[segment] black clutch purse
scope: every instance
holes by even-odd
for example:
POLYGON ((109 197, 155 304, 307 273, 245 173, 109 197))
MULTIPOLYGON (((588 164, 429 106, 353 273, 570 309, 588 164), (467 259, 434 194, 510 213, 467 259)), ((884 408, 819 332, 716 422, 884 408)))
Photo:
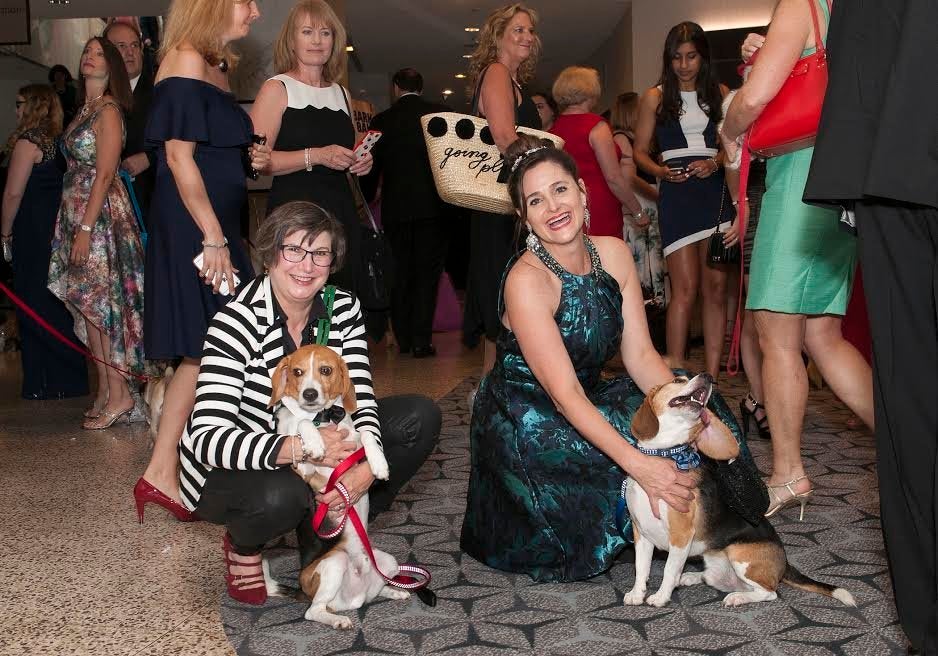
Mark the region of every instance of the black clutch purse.
POLYGON ((708 243, 708 261, 710 265, 716 265, 733 264, 739 262, 740 254, 739 243, 729 247, 725 246, 723 239, 725 234, 720 229, 726 191, 725 186, 721 193, 720 209, 717 215, 715 232, 710 235, 708 243))

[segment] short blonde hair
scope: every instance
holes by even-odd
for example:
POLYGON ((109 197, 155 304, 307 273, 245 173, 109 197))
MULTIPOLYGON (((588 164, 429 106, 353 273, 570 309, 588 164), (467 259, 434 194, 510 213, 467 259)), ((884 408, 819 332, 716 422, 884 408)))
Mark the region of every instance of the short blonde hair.
POLYGON ((231 22, 234 4, 246 4, 252 0, 172 0, 167 19, 160 51, 160 59, 183 43, 188 43, 212 66, 218 65, 222 60, 227 60, 229 68, 234 68, 239 58, 229 45, 222 45, 222 34, 231 22))
POLYGON ((331 6, 322 0, 299 0, 290 11, 282 27, 274 46, 274 66, 279 75, 295 69, 298 63, 295 53, 295 33, 302 19, 308 17, 312 26, 321 25, 331 30, 333 34, 333 47, 322 73, 326 82, 335 82, 341 77, 346 65, 347 57, 346 47, 347 43, 347 33, 331 6))
MULTIPOLYGON (((471 56, 470 64, 471 82, 475 84, 486 67, 498 60, 498 42, 503 36, 509 22, 519 13, 524 13, 528 15, 535 30, 538 23, 538 13, 522 3, 515 3, 495 9, 487 18, 480 32, 477 46, 471 56)), ((540 55, 542 43, 539 36, 535 33, 535 39, 530 55, 520 66, 517 73, 519 83, 524 84, 534 79, 534 72, 540 55)))
POLYGON ((564 69, 557 77, 552 88, 552 94, 561 111, 571 106, 580 104, 588 101, 592 104, 596 103, 601 95, 601 88, 599 74, 596 69, 577 66, 572 66, 564 69))

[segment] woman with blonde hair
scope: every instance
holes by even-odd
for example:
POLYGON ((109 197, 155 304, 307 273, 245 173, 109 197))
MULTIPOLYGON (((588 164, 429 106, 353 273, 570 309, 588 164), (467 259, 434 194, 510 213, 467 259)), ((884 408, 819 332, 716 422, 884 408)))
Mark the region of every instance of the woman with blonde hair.
MULTIPOLYGON (((51 243, 62 193, 63 175, 56 157, 55 141, 62 132, 63 111, 56 92, 51 86, 34 84, 19 88, 16 99, 17 126, 7 143, 10 158, 3 198, 0 234, 5 259, 12 260, 15 292, 32 308, 60 332, 75 342, 70 314, 64 304, 47 289, 51 243)), ((17 310, 21 343, 22 376, 22 397, 26 399, 51 399, 82 396, 88 393, 87 368, 84 358, 56 340, 23 313, 17 310)))
POLYGON ((609 124, 592 110, 601 96, 601 88, 598 71, 592 68, 572 66, 561 71, 553 85, 552 94, 561 112, 550 131, 564 139, 564 149, 574 158, 586 186, 588 205, 584 230, 590 236, 623 236, 623 205, 627 209, 629 221, 643 227, 648 224, 648 218, 619 165, 621 154, 615 143, 609 124))
MULTIPOLYGON (((521 3, 515 3, 495 9, 487 18, 479 34, 478 44, 471 57, 470 72, 474 87, 473 112, 487 120, 495 143, 502 155, 518 137, 516 126, 541 129, 541 120, 533 100, 522 92, 522 85, 532 80, 541 48, 541 42, 536 31, 538 13, 521 3)), ((516 248, 514 218, 510 215, 498 215, 482 212, 473 212, 471 219, 469 272, 463 330, 465 342, 475 344, 480 336, 484 334, 483 376, 495 363, 495 342, 502 325, 497 311, 498 293, 502 273, 516 248)), ((502 168, 502 176, 507 180, 508 166, 502 168)))
POLYGON ((373 165, 370 152, 357 160, 354 156, 355 130, 351 117, 349 93, 338 81, 346 68, 346 31, 331 7, 323 0, 299 0, 288 14, 274 47, 274 63, 278 74, 265 82, 255 100, 251 115, 257 129, 267 134, 273 145, 271 168, 274 178, 267 206, 269 212, 288 201, 303 200, 314 202, 338 219, 345 230, 348 251, 347 266, 333 276, 333 283, 354 293, 357 289, 360 235, 354 197, 346 172, 359 176, 367 174, 373 165))
POLYGON ((177 446, 194 401, 199 364, 208 323, 235 290, 236 283, 253 277, 251 264, 240 237, 240 215, 247 198, 245 175, 248 167, 260 172, 269 165, 269 148, 252 144, 252 122, 230 91, 227 72, 238 62, 231 44, 247 35, 259 13, 255 0, 173 0, 168 17, 146 133, 146 140, 156 151, 156 168, 146 265, 147 280, 145 340, 147 358, 180 361, 166 392, 159 429, 150 463, 133 491, 138 504, 156 502, 186 522, 192 514, 179 503, 177 446), (201 267, 193 263, 201 255, 201 267))

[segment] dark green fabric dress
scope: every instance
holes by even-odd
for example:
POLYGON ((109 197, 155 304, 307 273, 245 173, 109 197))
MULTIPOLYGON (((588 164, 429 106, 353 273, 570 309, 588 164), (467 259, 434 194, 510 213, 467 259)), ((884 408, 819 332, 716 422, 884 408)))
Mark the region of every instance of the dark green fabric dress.
MULTIPOLYGON (((498 354, 494 370, 482 380, 474 403, 470 433, 471 469, 466 511, 460 546, 469 555, 494 568, 526 574, 539 581, 567 581, 585 579, 607 570, 626 542, 615 526, 615 512, 624 473, 613 461, 583 438, 558 411, 525 362, 514 334, 503 327, 497 343, 498 354)), ((629 428, 632 416, 645 397, 629 376, 603 380, 601 367, 620 347, 623 324, 621 313, 622 298, 617 281, 603 269, 593 244, 587 240, 593 271, 583 277, 565 271, 542 248, 535 252, 562 281, 561 297, 555 318, 579 381, 592 403, 623 437, 634 444, 629 428)), ((734 417, 724 402, 714 394, 710 407, 739 435, 734 417)), ((517 254, 509 263, 502 281, 518 258, 517 254)), ((499 317, 505 310, 499 300, 499 317)), ((631 540, 631 528, 624 530, 631 540)))

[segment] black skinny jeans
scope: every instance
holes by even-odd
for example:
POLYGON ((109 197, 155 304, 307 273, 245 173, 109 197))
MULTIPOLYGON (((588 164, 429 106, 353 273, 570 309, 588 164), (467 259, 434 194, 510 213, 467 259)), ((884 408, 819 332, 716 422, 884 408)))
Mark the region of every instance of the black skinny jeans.
MULTIPOLYGON (((234 550, 241 555, 257 554, 266 543, 292 530, 296 531, 301 553, 301 567, 309 563, 320 551, 320 542, 311 528, 310 518, 313 500, 311 488, 286 465, 278 470, 230 470, 215 468, 208 475, 196 512, 200 519, 227 527, 234 550)), ((442 419, 440 409, 431 399, 417 395, 399 395, 377 400, 377 404, 385 455, 390 469, 390 480, 376 481, 369 490, 370 518, 389 508, 400 489, 410 480, 432 451, 438 440, 442 419)))

